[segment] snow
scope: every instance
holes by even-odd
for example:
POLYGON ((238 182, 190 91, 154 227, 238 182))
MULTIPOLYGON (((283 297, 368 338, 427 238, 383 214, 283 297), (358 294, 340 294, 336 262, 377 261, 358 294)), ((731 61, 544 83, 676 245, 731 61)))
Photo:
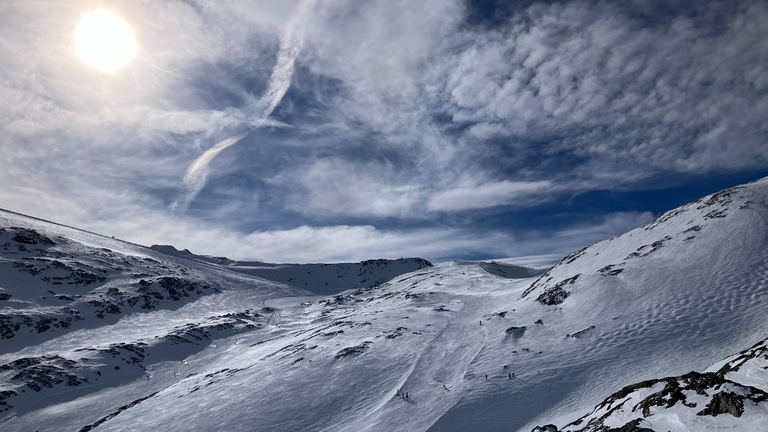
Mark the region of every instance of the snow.
MULTIPOLYGON (((666 214, 648 225, 576 252, 546 273, 502 264, 450 262, 399 273, 417 260, 381 264, 289 265, 238 262, 155 247, 151 249, 0 211, 0 226, 31 228, 57 242, 45 250, 62 253, 70 266, 107 269, 105 283, 56 285, 63 294, 68 288, 85 297, 72 302, 86 319, 39 333, 25 326, 14 338, 0 340, 0 368, 20 359, 56 355, 76 363, 70 370, 53 359, 44 361, 89 380, 73 387, 60 383, 36 392, 12 377, 19 369, 0 371, 0 388, 20 393, 5 400, 14 407, 0 412, 2 430, 80 430, 90 424, 98 431, 142 430, 421 431, 529 431, 542 424, 564 425, 594 410, 602 400, 629 384, 702 370, 738 360, 737 353, 766 339, 765 299, 768 294, 768 181, 762 180, 732 191, 711 196, 666 214), (121 313, 97 318, 87 300, 110 297, 109 287, 134 294, 141 279, 156 280, 169 275, 217 288, 175 301, 165 298, 151 310, 121 306, 121 313), (123 349, 114 358, 107 350, 118 343, 143 347, 142 357, 123 349), (409 393, 409 401, 396 396, 397 388, 409 393), (474 371, 475 378, 464 379, 466 371, 474 371), (114 257, 98 254, 105 247, 114 257)), ((0 289, 13 297, 0 303, 0 315, 25 314, 32 317, 55 313, 68 302, 41 298, 48 288, 40 278, 12 266, 34 253, 17 252, 7 233, 1 238, 0 289)), ((700 407, 692 410, 679 404, 642 419, 640 426, 661 430, 755 430, 766 419, 765 404, 745 404, 744 416, 696 416, 704 400, 686 393, 700 407)), ((742 362, 740 370, 725 374, 728 380, 766 390, 766 359, 759 355, 742 362)), ((628 407, 659 389, 654 387, 633 395, 611 424, 632 420, 628 407)))
MULTIPOLYGON (((395 260, 375 259, 363 261, 359 263, 311 264, 278 264, 259 262, 236 261, 223 257, 215 257, 196 255, 187 250, 179 251, 174 246, 164 245, 153 245, 151 249, 173 256, 182 257, 193 260, 226 265, 228 269, 265 279, 298 287, 318 295, 330 295, 349 289, 374 286, 387 281, 399 275, 431 266, 428 261, 418 258, 402 258, 395 260)), ((494 268, 502 268, 515 275, 526 275, 540 274, 540 271, 526 267, 489 263, 494 268)))

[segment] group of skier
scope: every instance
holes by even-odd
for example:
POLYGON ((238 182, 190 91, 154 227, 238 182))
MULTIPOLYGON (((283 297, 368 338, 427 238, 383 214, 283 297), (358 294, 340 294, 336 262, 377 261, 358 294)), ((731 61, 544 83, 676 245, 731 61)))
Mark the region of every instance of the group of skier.
MULTIPOLYGON (((397 395, 406 400, 410 400, 408 392, 403 392, 399 389, 396 390, 396 395, 397 395)), ((508 372, 508 375, 509 379, 515 378, 515 373, 511 372, 508 372)), ((443 386, 445 390, 449 390, 447 386, 444 383, 443 386)), ((508 367, 509 366, 505 365, 504 364, 503 369, 507 369, 508 367)), ((485 377, 487 381, 488 379, 488 375, 486 373, 485 377)), ((538 371, 538 375, 541 375, 540 371, 538 371)))

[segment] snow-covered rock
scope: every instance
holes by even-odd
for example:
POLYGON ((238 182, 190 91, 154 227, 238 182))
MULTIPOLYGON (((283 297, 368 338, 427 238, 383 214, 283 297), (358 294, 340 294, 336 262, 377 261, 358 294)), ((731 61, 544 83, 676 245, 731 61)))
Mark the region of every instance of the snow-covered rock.
MULTIPOLYGON (((764 430, 768 417, 768 370, 764 369, 768 361, 768 338, 730 358, 718 370, 700 373, 690 372, 684 375, 649 380, 627 386, 607 398, 587 414, 563 427, 560 432, 589 432, 622 431, 657 432, 697 430, 732 430, 755 431, 764 430)), ((552 432, 559 432, 555 425, 548 425, 552 432)))

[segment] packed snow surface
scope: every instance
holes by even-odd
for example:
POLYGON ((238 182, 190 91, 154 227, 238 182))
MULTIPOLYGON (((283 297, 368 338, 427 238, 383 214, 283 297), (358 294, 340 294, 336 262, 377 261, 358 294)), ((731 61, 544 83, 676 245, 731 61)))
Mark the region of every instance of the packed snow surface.
MULTIPOLYGON (((526 431, 550 423, 561 427, 594 411, 601 402, 628 385, 723 366, 730 356, 764 340, 767 336, 768 252, 768 181, 763 180, 712 195, 665 214, 644 227, 575 252, 545 273, 498 264, 449 262, 390 277, 385 270, 361 276, 362 268, 327 271, 320 265, 284 267, 260 263, 238 264, 229 260, 142 247, 9 213, 0 213, 0 326, 0 389, 0 430, 326 431, 526 431), (276 268, 293 273, 278 278, 276 268)), ((654 408, 644 422, 657 430, 729 429, 741 419, 764 419, 759 403, 742 417, 700 416, 654 408), (690 427, 681 423, 690 417, 702 422, 690 427)), ((738 385, 765 389, 765 369, 755 361, 725 376, 729 393, 745 392, 738 385), (734 374, 750 375, 748 383, 734 374)), ((628 397, 636 401, 663 390, 664 383, 656 383, 628 397)), ((630 418, 615 410, 615 425, 630 418)))

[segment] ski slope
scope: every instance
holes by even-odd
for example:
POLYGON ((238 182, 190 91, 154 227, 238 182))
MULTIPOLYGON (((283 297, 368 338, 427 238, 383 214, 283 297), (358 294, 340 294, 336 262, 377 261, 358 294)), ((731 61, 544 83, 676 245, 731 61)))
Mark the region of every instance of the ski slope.
MULTIPOLYGON (((573 253, 547 272, 498 264, 452 262, 419 268, 382 283, 389 273, 361 275, 362 264, 341 277, 318 264, 311 267, 247 264, 146 248, 9 213, 2 213, 2 226, 29 229, 55 242, 20 250, 12 239, 19 231, 4 231, 0 244, 7 244, 0 266, 0 288, 12 297, 0 302, 0 315, 27 317, 33 321, 0 344, 0 426, 1 430, 328 431, 529 431, 540 424, 563 426, 589 414, 610 395, 632 384, 706 370, 766 338, 768 321, 765 311, 768 288, 768 181, 763 180, 715 194, 667 213, 648 225, 573 253), (60 317, 62 307, 48 296, 40 278, 62 269, 49 264, 55 258, 70 267, 107 278, 87 285, 62 283, 84 297, 68 302, 86 318, 66 328, 56 327, 37 333, 41 317, 60 317), (152 308, 128 307, 127 299, 143 295, 156 299, 152 308), (97 317, 111 302, 117 304, 122 313, 97 317), (163 284, 184 289, 188 296, 171 295, 163 284), (278 279, 276 267, 294 274, 278 279), (407 401, 395 393, 398 389, 409 393, 407 401), (115 260, 98 254, 108 248, 115 260), (32 262, 41 272, 23 270, 32 262), (176 286, 162 278, 187 281, 176 286), (376 283, 361 286, 363 278, 376 283)), ((733 430, 734 425, 756 425, 764 419, 764 407, 758 403, 740 418, 676 415, 679 421, 701 421, 695 427, 661 422, 661 410, 644 421, 656 430, 733 430)), ((733 373, 750 373, 749 382, 732 381, 767 391, 765 369, 750 366, 733 373)))

